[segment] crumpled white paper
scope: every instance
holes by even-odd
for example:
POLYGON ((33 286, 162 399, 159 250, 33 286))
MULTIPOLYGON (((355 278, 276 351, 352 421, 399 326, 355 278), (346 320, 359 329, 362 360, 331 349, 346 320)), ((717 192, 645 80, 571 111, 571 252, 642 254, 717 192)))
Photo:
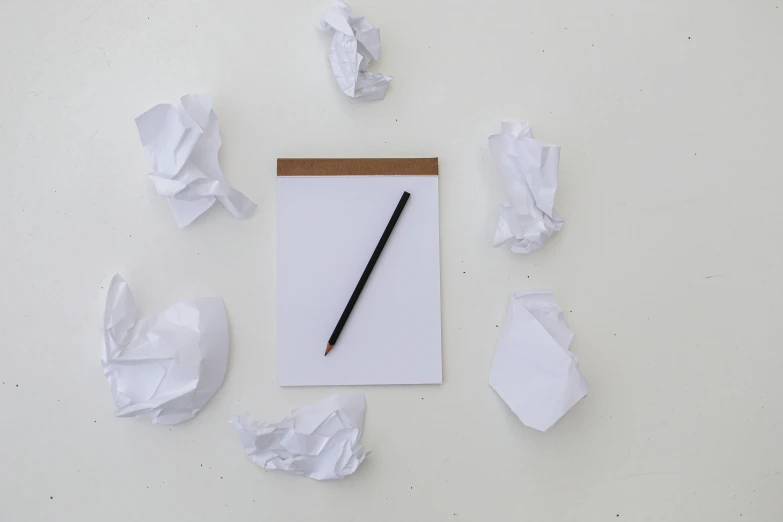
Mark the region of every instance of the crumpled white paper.
POLYGON ((328 54, 333 73, 341 90, 349 97, 367 100, 379 100, 384 98, 390 82, 393 77, 367 71, 366 70, 372 60, 378 60, 380 56, 380 30, 368 22, 364 17, 352 15, 351 8, 341 0, 336 0, 318 26, 323 31, 333 30, 334 34, 328 54))
POLYGON ((531 126, 527 122, 515 123, 504 123, 500 134, 489 136, 489 145, 501 176, 501 182, 507 194, 507 200, 499 209, 499 220, 493 243, 495 248, 512 239, 511 250, 515 253, 531 253, 541 248, 545 240, 562 228, 564 222, 554 209, 555 194, 557 189, 560 147, 533 138, 531 126))
POLYGON ((159 424, 175 424, 193 418, 203 407, 221 386, 227 369, 229 334, 224 302, 218 298, 202 298, 180 302, 157 314, 137 320, 135 301, 127 282, 119 275, 115 275, 110 284, 104 316, 104 344, 101 362, 111 390, 118 417, 146 417, 159 424))
POLYGON ((226 182, 218 162, 218 151, 222 144, 219 132, 218 119, 212 108, 212 97, 208 95, 186 95, 181 98, 181 106, 166 104, 157 105, 137 118, 136 122, 141 142, 151 161, 153 172, 149 174, 157 193, 166 198, 179 228, 189 224, 219 200, 234 217, 242 219, 249 217, 256 207, 254 203, 226 182))
POLYGON ((561 310, 551 292, 520 292, 513 296, 508 314, 495 354, 491 370, 489 383, 525 425, 543 432, 554 424, 588 392, 588 385, 578 366, 576 356, 567 349, 574 336, 566 324, 561 310))
POLYGON ((341 394, 331 396, 315 404, 295 409, 284 419, 277 423, 252 421, 249 412, 236 417, 229 422, 235 427, 246 453, 251 460, 265 469, 286 471, 318 480, 343 478, 353 473, 363 461, 366 455, 359 440, 363 428, 365 409, 364 394, 341 394))

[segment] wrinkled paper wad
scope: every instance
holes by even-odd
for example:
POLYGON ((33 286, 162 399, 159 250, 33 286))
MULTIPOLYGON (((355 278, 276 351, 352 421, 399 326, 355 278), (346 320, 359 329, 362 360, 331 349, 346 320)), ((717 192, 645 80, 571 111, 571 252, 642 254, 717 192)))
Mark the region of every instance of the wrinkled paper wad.
POLYGON ((359 441, 363 427, 365 410, 364 394, 343 394, 331 396, 315 404, 296 409, 280 422, 254 422, 248 413, 236 417, 230 421, 235 428, 246 453, 251 460, 265 469, 285 471, 318 480, 343 478, 353 473, 363 461, 366 455, 359 441))
POLYGON ((223 302, 220 298, 201 298, 181 302, 156 315, 138 319, 134 298, 126 281, 116 274, 110 284, 104 318, 104 342, 102 364, 119 417, 149 417, 153 423, 174 424, 193 418, 204 406, 221 386, 227 369, 229 336, 226 314, 223 302))
POLYGON ((576 356, 567 349, 574 336, 566 324, 561 310, 551 292, 520 292, 513 296, 492 364, 489 383, 525 425, 543 432, 550 428, 573 406, 588 393, 588 385, 578 366, 576 356))
POLYGON ((555 232, 561 229, 564 222, 554 209, 555 194, 557 189, 560 147, 534 139, 530 125, 526 122, 519 123, 503 123, 501 133, 489 137, 489 145, 501 177, 501 181, 507 196, 507 201, 500 207, 498 223, 493 245, 497 247, 511 240, 511 251, 517 253, 531 253, 541 248, 546 240, 555 232))
POLYGON ((242 219, 249 217, 257 206, 252 201, 228 184, 224 177, 218 161, 218 152, 222 144, 219 132, 218 118, 212 108, 212 97, 207 95, 189 95, 181 97, 181 106, 166 104, 157 105, 137 118, 136 123, 140 139, 152 165, 152 171, 149 176, 157 193, 166 198, 179 228, 189 224, 218 201, 235 217, 242 219))
POLYGON ((352 98, 373 101, 384 98, 392 77, 366 70, 372 61, 380 59, 380 30, 371 24, 364 17, 353 15, 350 7, 340 0, 336 0, 324 16, 319 26, 322 31, 334 31, 332 41, 327 55, 335 78, 342 92, 352 98))

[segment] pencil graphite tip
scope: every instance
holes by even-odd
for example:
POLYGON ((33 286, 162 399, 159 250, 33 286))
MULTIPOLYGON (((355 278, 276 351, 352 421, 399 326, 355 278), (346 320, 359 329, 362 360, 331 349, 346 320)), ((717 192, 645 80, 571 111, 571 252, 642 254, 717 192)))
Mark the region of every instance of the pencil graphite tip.
POLYGON ((334 345, 332 344, 327 343, 325 351, 325 356, 333 349, 334 345))

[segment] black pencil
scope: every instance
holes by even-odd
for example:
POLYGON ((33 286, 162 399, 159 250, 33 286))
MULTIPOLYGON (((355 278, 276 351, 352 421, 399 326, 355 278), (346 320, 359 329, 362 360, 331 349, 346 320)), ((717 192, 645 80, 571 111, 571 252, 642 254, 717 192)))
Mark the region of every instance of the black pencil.
POLYGON ((333 349, 342 330, 363 289, 393 230, 399 218, 410 195, 406 190, 402 195, 370 259, 361 276, 335 328, 328 341, 325 352, 325 356, 333 349))

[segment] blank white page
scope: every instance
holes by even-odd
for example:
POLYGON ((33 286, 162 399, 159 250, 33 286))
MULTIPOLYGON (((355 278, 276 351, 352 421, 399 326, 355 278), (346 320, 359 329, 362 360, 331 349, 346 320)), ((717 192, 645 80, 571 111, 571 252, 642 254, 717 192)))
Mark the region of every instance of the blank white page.
POLYGON ((278 176, 277 253, 278 331, 278 378, 280 386, 331 385, 423 384, 442 382, 441 347, 438 176, 352 176, 278 176), (409 191, 410 197, 335 346, 328 356, 324 356, 326 344, 404 191, 409 191))

